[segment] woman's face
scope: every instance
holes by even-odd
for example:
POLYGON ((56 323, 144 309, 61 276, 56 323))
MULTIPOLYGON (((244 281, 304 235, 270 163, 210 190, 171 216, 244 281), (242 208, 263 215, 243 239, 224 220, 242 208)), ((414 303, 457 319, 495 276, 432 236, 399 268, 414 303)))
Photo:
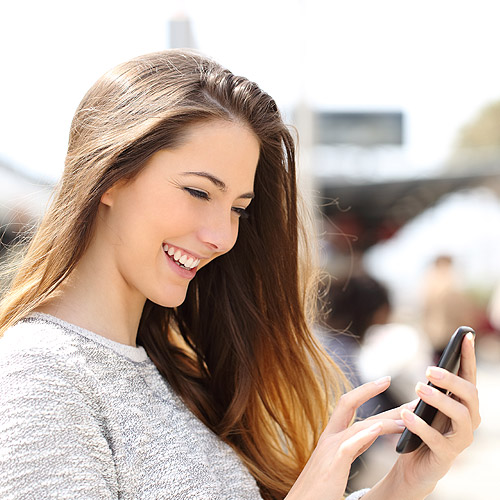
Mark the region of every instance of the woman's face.
POLYGON ((239 223, 252 199, 255 173, 259 155, 259 143, 253 132, 241 124, 223 121, 213 121, 191 127, 184 142, 177 148, 157 152, 149 160, 141 172, 130 182, 118 183, 105 193, 101 199, 99 233, 104 241, 112 278, 124 293, 141 300, 148 299, 163 306, 175 307, 183 302, 190 281, 200 268, 232 248, 237 238, 239 223))

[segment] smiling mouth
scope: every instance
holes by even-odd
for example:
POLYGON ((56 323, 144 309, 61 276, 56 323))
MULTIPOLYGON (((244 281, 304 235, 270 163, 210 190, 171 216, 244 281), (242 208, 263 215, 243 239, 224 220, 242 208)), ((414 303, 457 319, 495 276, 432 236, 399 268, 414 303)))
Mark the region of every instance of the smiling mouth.
POLYGON ((180 267, 187 270, 191 270, 198 266, 200 262, 200 259, 194 257, 184 253, 181 250, 167 244, 163 245, 163 250, 172 261, 180 267))

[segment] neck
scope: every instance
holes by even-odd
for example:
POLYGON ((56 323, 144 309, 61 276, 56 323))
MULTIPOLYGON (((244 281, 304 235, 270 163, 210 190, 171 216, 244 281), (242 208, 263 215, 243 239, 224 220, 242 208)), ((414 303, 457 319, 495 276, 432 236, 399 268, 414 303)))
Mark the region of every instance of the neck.
POLYGON ((115 269, 106 262, 106 258, 104 254, 91 246, 78 263, 68 280, 61 286, 56 295, 36 310, 49 314, 98 334, 111 340, 132 346, 136 345, 137 331, 145 302, 145 298, 132 290, 119 278, 115 269), (94 258, 95 252, 99 258, 94 258))

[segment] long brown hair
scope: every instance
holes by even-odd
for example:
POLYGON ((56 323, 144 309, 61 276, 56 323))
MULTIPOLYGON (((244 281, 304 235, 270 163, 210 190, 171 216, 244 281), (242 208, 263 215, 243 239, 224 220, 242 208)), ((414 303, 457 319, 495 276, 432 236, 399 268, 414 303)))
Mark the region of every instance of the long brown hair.
POLYGON ((136 339, 189 408, 209 427, 236 450, 257 481, 265 498, 283 499, 307 461, 326 422, 333 398, 342 391, 341 376, 312 336, 308 311, 315 303, 315 284, 308 261, 301 258, 308 246, 298 211, 294 141, 272 98, 247 79, 236 76, 209 59, 189 50, 171 50, 143 56, 118 66, 99 79, 82 100, 72 124, 65 170, 51 205, 31 243, 0 309, 0 334, 52 296, 76 266, 92 236, 95 218, 102 194, 120 179, 133 178, 156 150, 178 146, 190 124, 217 119, 236 121, 249 125, 261 144, 254 188, 256 196, 249 209, 250 218, 241 221, 237 243, 232 250, 201 269, 190 285, 185 302, 175 309, 163 308, 147 300, 136 339))

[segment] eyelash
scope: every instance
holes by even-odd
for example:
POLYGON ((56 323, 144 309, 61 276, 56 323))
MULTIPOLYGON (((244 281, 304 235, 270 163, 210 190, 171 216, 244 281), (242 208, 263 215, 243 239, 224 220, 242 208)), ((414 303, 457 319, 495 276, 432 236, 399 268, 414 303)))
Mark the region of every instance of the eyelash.
MULTIPOLYGON (((192 188, 184 187, 185 191, 195 198, 207 201, 211 200, 209 194, 204 191, 192 188)), ((233 207, 232 209, 236 214, 240 218, 245 219, 249 217, 249 214, 245 208, 237 207, 233 207)))
POLYGON ((247 219, 249 216, 248 210, 240 207, 233 207, 233 209, 232 210, 237 214, 239 218, 243 219, 247 219))
POLYGON ((185 187, 187 188, 184 188, 190 195, 196 198, 201 199, 208 201, 210 201, 211 198, 210 198, 209 194, 204 191, 203 191, 196 189, 185 187))

